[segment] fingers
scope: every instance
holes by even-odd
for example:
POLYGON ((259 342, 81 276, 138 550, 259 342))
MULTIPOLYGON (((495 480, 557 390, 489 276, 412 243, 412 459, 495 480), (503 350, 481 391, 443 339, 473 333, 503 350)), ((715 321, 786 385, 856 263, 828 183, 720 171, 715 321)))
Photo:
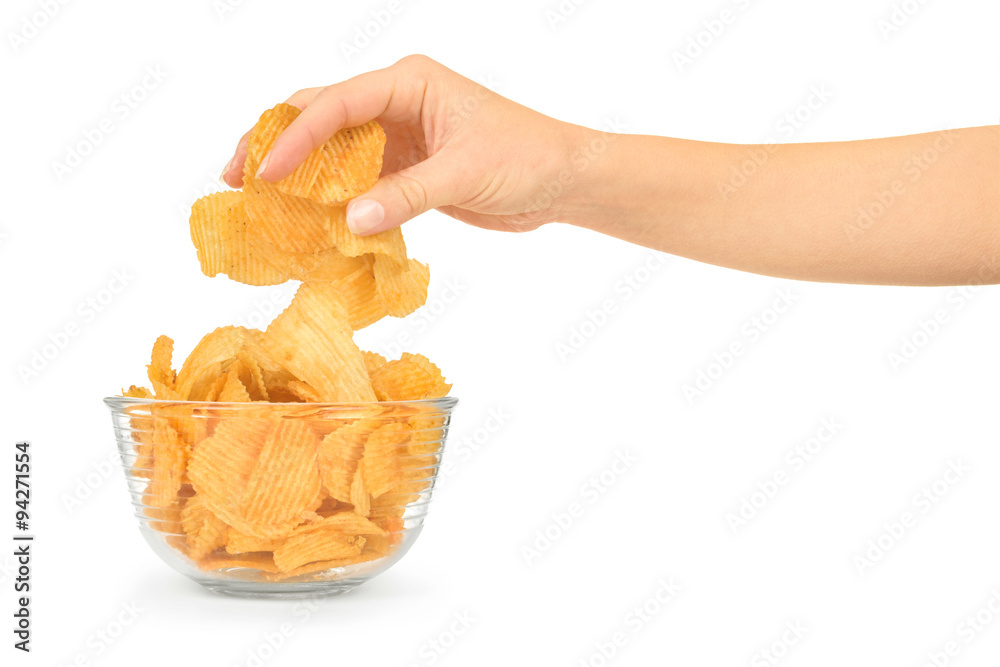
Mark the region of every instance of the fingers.
MULTIPOLYGON (((221 177, 230 187, 239 188, 243 186, 243 169, 247 153, 247 143, 250 130, 241 137, 234 155, 223 171, 221 177)), ((288 98, 285 103, 304 110, 324 87, 301 89, 288 98)))
POLYGON ((404 60, 388 68, 360 75, 341 83, 324 88, 317 93, 302 113, 279 135, 267 156, 262 161, 258 176, 263 180, 274 182, 290 174, 310 153, 342 128, 358 126, 384 115, 396 118, 409 118, 420 121, 420 105, 426 85, 426 79, 411 61, 404 60))
POLYGON ((396 227, 424 212, 434 208, 459 203, 461 195, 457 184, 462 181, 449 171, 450 161, 439 154, 409 168, 382 177, 371 190, 350 202, 347 209, 347 225, 354 234, 370 235, 396 227))

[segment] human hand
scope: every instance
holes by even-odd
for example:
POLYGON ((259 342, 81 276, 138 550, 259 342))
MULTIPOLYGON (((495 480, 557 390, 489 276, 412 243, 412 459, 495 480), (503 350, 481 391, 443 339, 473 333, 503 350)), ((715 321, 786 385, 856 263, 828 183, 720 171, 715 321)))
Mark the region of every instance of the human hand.
MULTIPOLYGON (((528 231, 563 217, 559 199, 550 196, 544 185, 554 183, 571 165, 573 146, 580 145, 585 129, 557 121, 513 102, 423 56, 408 56, 390 67, 364 74, 331 86, 299 90, 286 102, 304 110, 276 140, 269 154, 263 159, 257 176, 272 183, 290 174, 313 150, 342 128, 359 126, 375 118, 385 129, 387 140, 381 178, 371 190, 348 203, 347 224, 356 234, 372 234, 395 227, 432 208, 482 228, 510 231, 528 231)), ((242 187, 247 138, 245 134, 222 177, 232 187, 242 187)))

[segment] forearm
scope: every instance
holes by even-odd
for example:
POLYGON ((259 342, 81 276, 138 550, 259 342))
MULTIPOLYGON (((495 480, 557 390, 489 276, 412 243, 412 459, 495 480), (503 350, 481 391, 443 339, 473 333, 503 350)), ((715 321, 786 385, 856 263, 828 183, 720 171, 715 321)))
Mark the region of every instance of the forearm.
POLYGON ((631 135, 608 135, 607 146, 567 193, 566 221, 639 244, 708 263, 767 275, 806 280, 854 283, 932 285, 1000 282, 1000 128, 995 126, 865 141, 765 146, 730 145, 631 135))

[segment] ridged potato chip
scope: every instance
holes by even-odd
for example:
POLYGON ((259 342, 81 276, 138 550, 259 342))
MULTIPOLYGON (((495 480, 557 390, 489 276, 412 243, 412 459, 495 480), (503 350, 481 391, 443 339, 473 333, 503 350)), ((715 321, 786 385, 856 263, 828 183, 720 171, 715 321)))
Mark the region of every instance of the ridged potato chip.
POLYGON ((305 283, 300 286, 291 303, 267 328, 265 345, 275 360, 301 380, 316 389, 324 402, 369 402, 375 399, 361 353, 354 343, 346 309, 335 288, 327 283, 305 283))
POLYGON ((154 427, 152 472, 150 478, 148 505, 165 509, 175 502, 182 484, 189 454, 189 447, 165 418, 156 418, 154 427))
POLYGON ((271 425, 267 421, 248 419, 221 420, 213 435, 205 439, 194 448, 188 468, 188 475, 196 491, 213 513, 232 527, 242 523, 242 507, 250 476, 256 465, 271 425))
POLYGON ((158 399, 173 400, 179 398, 175 388, 176 374, 172 367, 173 340, 166 336, 161 336, 155 341, 151 356, 151 362, 147 367, 147 375, 158 399))
POLYGON ((409 439, 410 432, 406 425, 398 422, 385 424, 372 433, 365 442, 363 453, 359 468, 364 479, 365 487, 369 494, 376 498, 384 494, 403 480, 401 456, 405 454, 405 447, 409 439))
POLYGON ((352 480, 349 497, 353 508, 352 512, 357 515, 362 517, 366 517, 370 514, 371 500, 371 496, 367 489, 362 471, 359 466, 355 471, 352 480))
POLYGON ((262 537, 278 537, 289 534, 295 526, 302 522, 304 512, 317 509, 321 502, 321 483, 317 460, 317 439, 314 432, 301 421, 279 420, 273 424, 265 439, 259 458, 250 474, 238 521, 229 522, 242 533, 262 537))
POLYGON ((415 260, 410 259, 403 266, 393 259, 380 254, 374 258, 373 273, 378 299, 384 306, 388 314, 397 317, 404 317, 426 303, 430 273, 427 266, 415 260))
POLYGON ((246 387, 240 377, 242 371, 249 374, 249 370, 245 368, 242 362, 237 360, 231 364, 225 375, 225 380, 218 394, 217 402, 251 402, 251 397, 246 387))
POLYGON ((203 337, 190 354, 177 375, 176 390, 180 399, 194 401, 203 400, 228 365, 238 352, 246 348, 249 340, 253 335, 247 328, 229 326, 218 328, 203 337))
POLYGON ((189 556, 194 559, 201 559, 217 549, 223 547, 227 541, 228 525, 213 514, 205 504, 201 496, 196 495, 187 500, 181 513, 181 520, 183 529, 186 534, 186 544, 189 556))
POLYGON ((424 356, 417 354, 403 353, 400 360, 390 361, 371 372, 371 384, 380 401, 404 401, 444 397, 450 391, 451 385, 446 383, 439 369, 424 356))
POLYGON ((318 463, 323 484, 332 499, 345 503, 351 503, 351 488, 356 470, 363 454, 365 441, 372 432, 378 428, 378 422, 371 420, 358 420, 334 431, 323 438, 318 449, 318 463))
MULTIPOLYGON (((359 127, 342 129, 311 153, 301 165, 274 185, 283 193, 309 199, 318 203, 330 205, 344 203, 372 188, 377 180, 382 166, 382 156, 386 139, 385 133, 377 122, 373 121, 359 127)), ((247 148, 248 154, 244 169, 244 179, 254 176, 264 155, 270 150, 276 138, 301 113, 299 109, 287 104, 280 104, 263 113, 251 132, 247 148)))
POLYGON ((289 276, 262 260, 249 249, 247 227, 249 222, 245 208, 244 193, 237 191, 227 191, 206 195, 194 203, 189 222, 192 241, 195 247, 202 272, 210 278, 222 273, 236 281, 251 285, 276 285, 287 281, 289 276))

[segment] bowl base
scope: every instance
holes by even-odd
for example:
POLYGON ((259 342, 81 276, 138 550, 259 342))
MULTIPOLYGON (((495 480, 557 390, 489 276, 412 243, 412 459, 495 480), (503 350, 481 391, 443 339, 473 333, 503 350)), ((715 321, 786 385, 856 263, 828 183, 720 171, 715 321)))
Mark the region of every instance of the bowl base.
POLYGON ((253 582, 221 581, 197 582, 212 593, 231 597, 265 599, 299 599, 334 596, 346 593, 354 589, 363 582, 353 581, 326 581, 287 583, 278 583, 270 585, 253 582))

